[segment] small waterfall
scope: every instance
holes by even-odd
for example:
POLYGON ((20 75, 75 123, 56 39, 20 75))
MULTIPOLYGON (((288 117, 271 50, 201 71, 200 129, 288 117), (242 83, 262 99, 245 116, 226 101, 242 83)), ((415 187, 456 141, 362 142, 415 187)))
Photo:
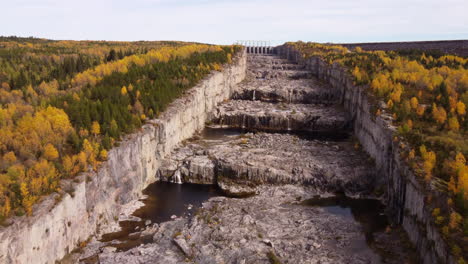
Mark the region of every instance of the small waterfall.
POLYGON ((291 130, 290 123, 290 118, 288 115, 287 120, 287 131, 290 131, 291 130))
POLYGON ((173 183, 182 184, 181 175, 179 170, 176 170, 172 178, 172 181, 173 183))
POLYGON ((256 90, 253 90, 253 99, 251 100, 255 101, 255 96, 256 90))
POLYGON ((246 115, 242 115, 242 122, 241 126, 244 130, 245 127, 246 115))

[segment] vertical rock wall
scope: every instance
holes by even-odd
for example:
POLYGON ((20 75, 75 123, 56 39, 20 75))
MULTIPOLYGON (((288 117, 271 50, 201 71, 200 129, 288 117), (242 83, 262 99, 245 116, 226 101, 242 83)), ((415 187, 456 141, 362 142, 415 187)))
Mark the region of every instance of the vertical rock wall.
POLYGON ((234 59, 233 63, 220 72, 213 72, 179 99, 175 100, 161 116, 145 125, 137 132, 126 137, 118 146, 109 151, 108 160, 95 172, 84 173, 72 180, 66 180, 61 183, 62 194, 52 194, 36 205, 32 217, 15 217, 11 226, 0 228, 0 263, 54 263, 79 246, 83 242, 110 223, 116 221, 123 205, 139 197, 144 187, 158 179, 156 173, 163 158, 180 142, 191 137, 195 131, 202 129, 217 104, 230 97, 235 85, 244 79, 246 71, 246 52, 241 52, 234 59))
MULTIPOLYGON (((366 94, 365 87, 354 85, 350 76, 343 68, 336 64, 329 65, 318 57, 312 57, 304 60, 297 51, 285 46, 279 46, 276 51, 280 55, 304 65, 315 75, 320 79, 326 81, 330 84, 330 88, 335 90, 343 105, 352 116, 355 134, 363 147, 374 159, 380 180, 386 187, 386 200, 389 216, 394 223, 402 224, 418 251, 422 261, 426 263, 455 263, 453 256, 451 256, 450 249, 441 236, 439 231, 433 222, 430 208, 426 207, 425 196, 425 185, 413 174, 400 157, 398 143, 393 142, 393 134, 395 129, 391 124, 391 118, 384 115, 376 117, 372 108, 372 102, 373 98, 366 94)), ((445 199, 443 195, 431 190, 431 194, 439 199, 445 199)))

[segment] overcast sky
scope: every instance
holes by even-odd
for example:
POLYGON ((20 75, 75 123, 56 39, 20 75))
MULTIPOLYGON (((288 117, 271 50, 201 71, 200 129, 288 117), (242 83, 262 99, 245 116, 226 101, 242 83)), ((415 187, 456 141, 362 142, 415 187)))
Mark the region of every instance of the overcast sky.
POLYGON ((278 44, 288 41, 348 42, 420 40, 468 39, 468 0, 291 0, 74 0, 0 0, 1 11, 0 20, 0 35, 31 36, 56 39, 93 40, 178 40, 225 44, 230 44, 238 40, 265 40, 278 44))

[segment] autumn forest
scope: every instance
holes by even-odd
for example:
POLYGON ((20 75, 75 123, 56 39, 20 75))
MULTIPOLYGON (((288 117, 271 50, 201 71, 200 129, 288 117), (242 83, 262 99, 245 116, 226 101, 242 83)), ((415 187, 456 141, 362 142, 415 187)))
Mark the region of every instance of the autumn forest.
POLYGON ((155 118, 174 99, 193 86, 213 70, 221 70, 224 63, 230 63, 239 46, 216 46, 177 42, 146 42, 56 41, 32 38, 0 37, 0 222, 13 215, 31 214, 33 205, 46 195, 60 189, 60 179, 73 177, 86 170, 96 170, 101 162, 107 160, 107 151, 120 140, 123 135, 135 131, 149 118, 155 118))
MULTIPOLYGON (((33 214, 33 205, 39 203, 43 197, 54 192, 62 193, 60 180, 72 179, 82 172, 97 171, 108 156, 108 151, 122 140, 124 136, 136 131, 147 121, 158 117, 170 103, 214 71, 221 71, 242 50, 241 46, 223 46, 171 41, 114 42, 110 41, 58 41, 34 38, 0 37, 0 224, 6 225, 9 217, 33 214)), ((355 86, 363 87, 372 104, 371 108, 372 118, 387 120, 394 131, 388 141, 398 146, 398 156, 423 186, 426 206, 430 206, 429 216, 451 248, 451 253, 463 261, 463 244, 468 240, 468 120, 467 116, 468 98, 468 58, 435 52, 416 50, 382 51, 366 51, 359 47, 350 49, 337 45, 297 42, 285 43, 304 58, 317 57, 328 65, 335 65, 346 71, 355 86)))

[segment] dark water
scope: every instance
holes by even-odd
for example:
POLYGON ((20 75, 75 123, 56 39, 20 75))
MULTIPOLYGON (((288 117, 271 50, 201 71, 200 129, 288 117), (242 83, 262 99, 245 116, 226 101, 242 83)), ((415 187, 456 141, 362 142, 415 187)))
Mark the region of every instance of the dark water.
POLYGON ((204 139, 211 140, 223 140, 234 136, 238 136, 242 135, 246 133, 254 133, 263 132, 294 135, 302 139, 307 140, 312 140, 333 141, 338 142, 347 141, 350 137, 350 133, 342 131, 338 131, 331 133, 328 131, 316 131, 312 132, 304 131, 291 131, 277 130, 279 131, 271 130, 248 129, 238 128, 227 128, 211 127, 207 127, 202 131, 201 135, 204 139))
POLYGON ((347 197, 343 195, 336 196, 324 198, 317 197, 303 201, 302 204, 308 206, 322 207, 326 212, 348 218, 352 218, 356 221, 361 224, 363 232, 368 243, 373 243, 373 233, 384 231, 389 224, 387 217, 384 213, 385 207, 380 201, 373 199, 356 199, 347 197))
POLYGON ((338 215, 342 217, 352 219, 360 224, 362 229, 363 237, 362 239, 356 239, 350 246, 349 251, 354 254, 358 253, 359 254, 366 255, 370 262, 371 263, 385 263, 382 258, 381 252, 376 252, 373 245, 374 243, 374 234, 384 232, 389 223, 384 212, 385 207, 380 201, 372 199, 356 199, 347 197, 342 195, 325 198, 316 197, 303 201, 301 204, 307 206, 320 207, 331 214, 338 215))
POLYGON ((150 196, 144 200, 145 206, 137 210, 134 215, 143 219, 148 219, 155 223, 159 223, 170 220, 172 215, 180 216, 193 211, 196 207, 200 207, 202 203, 212 197, 218 196, 222 195, 221 191, 213 185, 190 184, 190 183, 179 184, 167 182, 157 182, 150 185, 145 189, 144 194, 150 196), (191 210, 187 210, 188 205, 195 207, 191 210))
POLYGON ((219 189, 212 185, 188 184, 189 183, 180 184, 165 182, 157 182, 148 186, 143 193, 149 196, 142 201, 145 205, 134 212, 133 215, 142 219, 141 221, 123 221, 119 222, 122 231, 105 234, 101 240, 103 242, 117 241, 119 242, 110 244, 119 251, 124 251, 145 243, 151 242, 151 237, 145 237, 135 233, 144 229, 148 220, 152 223, 160 223, 171 220, 171 215, 182 216, 190 215, 195 212, 198 207, 205 201, 212 197, 222 195, 219 189), (187 208, 191 205, 191 209, 187 208))
POLYGON ((232 128, 218 128, 206 127, 202 130, 201 135, 202 139, 213 140, 223 140, 227 138, 232 137, 239 136, 248 132, 248 131, 242 129, 232 128))
MULTIPOLYGON (((110 242, 108 245, 115 247, 119 251, 125 251, 143 244, 152 242, 152 236, 141 236, 138 232, 146 228, 146 223, 148 219, 152 223, 160 223, 171 220, 171 215, 184 216, 194 214, 204 201, 208 200, 209 198, 222 195, 221 191, 213 185, 183 184, 179 184, 164 182, 159 182, 149 185, 144 192, 148 197, 142 201, 146 204, 132 214, 142 219, 141 221, 123 221, 119 223, 121 227, 121 231, 104 235, 101 242, 110 242), (190 204, 192 209, 187 209, 190 204)), ((388 224, 386 216, 383 214, 384 210, 384 206, 378 200, 368 199, 354 199, 342 195, 326 198, 316 197, 306 200, 301 203, 304 206, 318 207, 323 208, 326 212, 346 218, 359 223, 362 229, 362 238, 355 239, 347 250, 353 254, 358 254, 367 258, 372 263, 384 263, 381 252, 377 252, 372 245, 374 242, 374 234, 384 232, 388 224)), ((210 137, 216 138, 217 134, 210 134, 210 137)), ((90 258, 88 263, 97 263, 90 258)))

